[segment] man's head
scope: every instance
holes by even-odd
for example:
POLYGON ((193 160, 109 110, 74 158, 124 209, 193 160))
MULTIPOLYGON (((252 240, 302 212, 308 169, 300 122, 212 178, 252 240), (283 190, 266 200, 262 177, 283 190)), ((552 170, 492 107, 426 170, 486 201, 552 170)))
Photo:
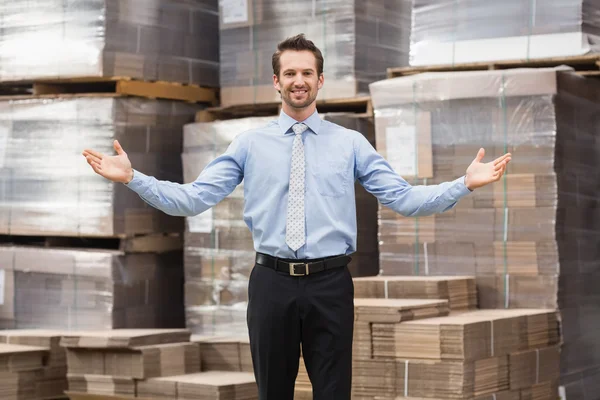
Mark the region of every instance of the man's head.
POLYGON ((323 57, 321 51, 315 46, 313 42, 305 38, 303 34, 295 36, 280 42, 277 49, 272 58, 273 74, 273 80, 275 88, 280 92, 283 100, 289 107, 296 109, 305 108, 314 102, 318 94, 318 90, 322 87, 324 79, 323 74, 323 57))

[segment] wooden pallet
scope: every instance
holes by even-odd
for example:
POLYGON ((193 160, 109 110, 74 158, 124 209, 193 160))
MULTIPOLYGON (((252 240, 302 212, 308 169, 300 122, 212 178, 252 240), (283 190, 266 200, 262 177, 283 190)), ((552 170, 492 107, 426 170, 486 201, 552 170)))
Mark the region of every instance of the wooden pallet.
MULTIPOLYGON (((196 122, 211 122, 217 120, 224 120, 248 117, 269 116, 278 115, 281 108, 281 102, 274 102, 270 103, 266 103, 239 105, 224 107, 213 107, 199 111, 196 115, 196 122)), ((319 113, 345 112, 357 114, 357 116, 372 116, 373 112, 370 95, 344 99, 317 100, 317 109, 319 113)))
POLYGON ((116 250, 128 253, 163 253, 173 251, 177 251, 183 249, 183 239, 181 235, 175 234, 149 234, 130 237, 79 237, 57 236, 26 236, 0 235, 0 244, 7 245, 30 246, 59 249, 101 249, 116 250))
POLYGON ((133 96, 154 99, 160 99, 179 100, 194 103, 204 103, 214 106, 218 104, 218 89, 201 87, 197 85, 160 81, 146 81, 138 80, 127 77, 80 77, 76 78, 45 79, 26 81, 0 82, 0 99, 25 99, 33 97, 50 98, 76 96, 133 96))
POLYGON ((525 60, 525 59, 501 61, 454 64, 434 65, 424 66, 387 68, 387 74, 388 78, 392 78, 412 75, 429 72, 469 71, 488 70, 496 70, 520 68, 534 68, 555 67, 563 65, 574 68, 578 74, 586 76, 600 76, 600 54, 567 57, 545 58, 525 60))

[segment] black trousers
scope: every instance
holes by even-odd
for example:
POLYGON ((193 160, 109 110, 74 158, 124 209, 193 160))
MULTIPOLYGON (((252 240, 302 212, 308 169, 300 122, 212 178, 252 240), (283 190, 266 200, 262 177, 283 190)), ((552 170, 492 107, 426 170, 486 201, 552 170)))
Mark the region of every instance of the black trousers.
POLYGON ((354 288, 352 278, 347 266, 332 269, 305 276, 293 276, 256 264, 249 279, 247 319, 254 372, 258 384, 259 400, 293 400, 294 388, 299 366, 300 346, 308 374, 313 385, 313 400, 350 400, 351 392, 353 323, 354 317, 354 288))

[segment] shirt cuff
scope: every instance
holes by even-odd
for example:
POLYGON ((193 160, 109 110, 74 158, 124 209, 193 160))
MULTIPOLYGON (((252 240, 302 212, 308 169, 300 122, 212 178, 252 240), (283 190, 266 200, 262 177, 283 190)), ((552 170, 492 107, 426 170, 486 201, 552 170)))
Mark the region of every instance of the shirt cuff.
POLYGON ((147 185, 146 184, 149 178, 148 176, 134 169, 133 172, 133 176, 132 180, 128 183, 123 184, 135 192, 139 194, 140 194, 141 191, 146 189, 147 185))
POLYGON ((458 200, 463 197, 473 192, 465 185, 465 176, 461 177, 456 179, 453 183, 454 183, 450 188, 450 193, 452 197, 456 200, 458 200))

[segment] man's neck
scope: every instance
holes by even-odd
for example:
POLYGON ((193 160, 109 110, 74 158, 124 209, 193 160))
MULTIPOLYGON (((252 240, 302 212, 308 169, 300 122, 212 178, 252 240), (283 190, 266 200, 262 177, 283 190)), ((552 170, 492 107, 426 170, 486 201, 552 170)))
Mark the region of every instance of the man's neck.
POLYGON ((316 108, 316 101, 308 106, 300 109, 291 107, 285 102, 282 103, 282 109, 287 115, 295 120, 300 122, 305 120, 311 116, 315 112, 316 108))

